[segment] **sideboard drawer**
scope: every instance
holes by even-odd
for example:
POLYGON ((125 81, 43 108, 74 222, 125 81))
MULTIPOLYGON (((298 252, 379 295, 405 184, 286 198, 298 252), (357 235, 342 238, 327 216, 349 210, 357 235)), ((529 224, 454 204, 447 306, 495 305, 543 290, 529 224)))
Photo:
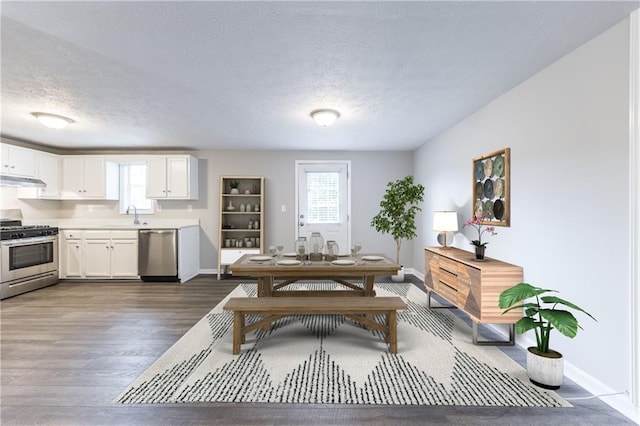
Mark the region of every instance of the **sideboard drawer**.
POLYGON ((438 264, 440 269, 444 271, 448 272, 454 275, 457 275, 458 271, 458 263, 444 257, 440 256, 438 256, 438 264))

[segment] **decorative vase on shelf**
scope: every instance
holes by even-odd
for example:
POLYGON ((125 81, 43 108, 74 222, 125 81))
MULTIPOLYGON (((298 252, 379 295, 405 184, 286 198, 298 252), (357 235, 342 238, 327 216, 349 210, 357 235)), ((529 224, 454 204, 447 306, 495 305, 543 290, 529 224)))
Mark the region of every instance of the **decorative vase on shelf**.
POLYGON ((239 194, 239 192, 238 188, 231 188, 231 189, 230 193, 233 194, 239 194))
POLYGON ((479 260, 484 260, 486 246, 477 246, 475 247, 475 251, 476 259, 479 260))
POLYGON ((231 200, 230 199, 229 204, 227 207, 227 210, 230 211, 236 210, 235 209, 235 207, 233 205, 231 200))

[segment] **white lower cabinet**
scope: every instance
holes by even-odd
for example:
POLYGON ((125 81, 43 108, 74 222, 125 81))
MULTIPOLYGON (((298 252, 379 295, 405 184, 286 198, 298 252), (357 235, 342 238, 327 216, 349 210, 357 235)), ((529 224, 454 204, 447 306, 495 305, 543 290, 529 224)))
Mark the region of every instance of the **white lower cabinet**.
POLYGON ((111 278, 138 278, 138 241, 137 230, 135 233, 135 238, 112 238, 111 265, 111 278))
POLYGON ((133 278, 138 278, 138 233, 134 230, 121 231, 83 230, 63 230, 63 256, 61 272, 61 278, 99 278, 103 279, 116 278, 120 279, 133 278))
POLYGON ((60 240, 61 249, 59 258, 60 262, 60 267, 59 276, 62 278, 80 278, 84 277, 83 266, 82 231, 78 230, 66 230, 62 232, 62 237, 60 240))
POLYGON ((85 237, 83 245, 85 257, 85 278, 110 278, 111 274, 111 243, 110 239, 96 238, 90 237, 85 237))

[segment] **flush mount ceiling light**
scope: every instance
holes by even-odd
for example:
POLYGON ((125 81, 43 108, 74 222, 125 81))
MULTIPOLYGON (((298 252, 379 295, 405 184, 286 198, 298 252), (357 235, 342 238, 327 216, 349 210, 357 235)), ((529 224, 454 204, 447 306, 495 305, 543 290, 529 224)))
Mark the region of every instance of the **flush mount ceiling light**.
POLYGON ((45 126, 49 128, 56 129, 61 129, 66 127, 75 121, 70 118, 54 114, 38 112, 33 112, 32 115, 45 126))
POLYGON ((331 125, 340 117, 340 113, 338 111, 330 109, 319 109, 311 112, 310 115, 319 126, 327 127, 331 125))

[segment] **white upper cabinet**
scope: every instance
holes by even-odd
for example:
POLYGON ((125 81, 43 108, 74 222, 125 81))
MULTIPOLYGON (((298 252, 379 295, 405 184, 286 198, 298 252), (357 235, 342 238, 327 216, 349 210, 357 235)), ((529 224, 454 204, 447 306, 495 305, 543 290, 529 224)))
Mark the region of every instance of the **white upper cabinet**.
POLYGON ((61 161, 60 156, 40 151, 36 151, 36 176, 46 184, 45 188, 24 187, 18 188, 17 194, 18 198, 60 199, 61 195, 61 176, 60 178, 61 161))
POLYGON ((1 174, 10 175, 33 178, 36 177, 36 151, 29 149, 11 145, 2 144, 1 153, 2 161, 1 174))
POLYGON ((60 165, 61 161, 58 155, 40 152, 38 154, 38 177, 46 184, 46 188, 38 188, 38 194, 39 198, 46 198, 57 199, 61 196, 60 173, 60 165))
POLYGON ((177 155, 175 156, 156 156, 150 157, 147 161, 147 198, 156 199, 175 199, 198 200, 198 158, 188 155, 177 155))
POLYGON ((98 156, 63 156, 62 177, 62 199, 98 199, 119 200, 119 169, 118 164, 108 161, 104 157, 98 156))

